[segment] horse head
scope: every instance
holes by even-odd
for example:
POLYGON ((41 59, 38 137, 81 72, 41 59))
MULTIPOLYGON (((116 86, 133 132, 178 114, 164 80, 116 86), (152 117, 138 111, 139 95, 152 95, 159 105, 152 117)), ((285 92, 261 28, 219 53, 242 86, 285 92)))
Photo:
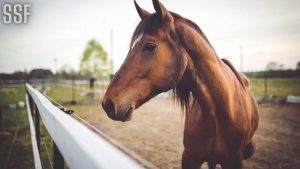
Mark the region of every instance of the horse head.
POLYGON ((103 108, 109 117, 114 120, 125 121, 131 120, 132 111, 158 94, 174 88, 181 79, 185 71, 187 64, 187 58, 184 54, 183 50, 176 40, 176 32, 173 15, 157 0, 153 0, 153 5, 156 12, 152 14, 141 8, 135 3, 136 8, 141 20, 134 32, 131 42, 129 51, 124 62, 111 81, 106 91, 102 104, 103 108))

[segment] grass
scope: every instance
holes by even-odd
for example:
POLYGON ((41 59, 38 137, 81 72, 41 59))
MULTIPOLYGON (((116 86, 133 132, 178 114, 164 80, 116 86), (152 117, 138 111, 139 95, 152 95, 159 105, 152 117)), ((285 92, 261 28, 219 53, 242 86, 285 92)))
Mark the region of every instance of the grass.
MULTIPOLYGON (((63 87, 59 86, 51 86, 49 91, 47 95, 52 98, 61 103, 70 102, 72 101, 73 97, 72 89, 70 88, 63 87)), ((75 101, 81 101, 88 98, 86 97, 88 96, 83 95, 84 93, 79 90, 75 89, 74 92, 74 96, 75 101)))
POLYGON ((0 88, 0 106, 9 105, 7 104, 17 103, 19 101, 25 101, 25 85, 21 84, 16 84, 18 85, 1 85, 0 88))
MULTIPOLYGON (((272 95, 272 96, 285 97, 289 95, 296 95, 300 96, 300 79, 288 79, 278 78, 274 78, 272 79, 268 79, 267 82, 267 92, 269 96, 272 95)), ((256 96, 265 96, 265 80, 261 78, 259 79, 250 79, 250 85, 252 93, 256 96)))
MULTIPOLYGON (((300 95, 300 79, 292 79, 276 78, 268 79, 268 95, 276 96, 281 97, 285 97, 288 95, 300 95)), ((24 101, 25 93, 25 85, 21 84, 16 85, 0 85, 0 107, 20 101, 24 101)), ((63 104, 72 101, 72 91, 71 86, 67 87, 64 87, 57 85, 58 86, 47 84, 46 83, 45 88, 47 92, 47 95, 54 99, 58 102, 63 104)), ((264 79, 260 78, 261 79, 250 79, 252 93, 256 96, 265 96, 265 84, 264 79)), ((90 97, 85 94, 88 92, 88 85, 78 85, 77 88, 80 88, 80 90, 76 89, 74 90, 75 100, 78 102, 88 100, 90 97), (86 92, 84 93, 84 89, 86 92)), ((97 89, 104 89, 104 86, 96 86, 97 89)), ((35 87, 41 88, 41 85, 36 85, 35 87)))
POLYGON ((13 109, 15 110, 4 109, 3 111, 5 119, 4 124, 4 134, 0 134, 0 168, 4 168, 4 164, 8 168, 34 168, 32 149, 31 144, 31 140, 29 131, 29 127, 26 109, 13 109))
MULTIPOLYGON (((15 85, 1 85, 0 88, 0 107, 8 106, 10 104, 15 104, 19 101, 24 101, 25 103, 25 95, 26 91, 25 86, 24 84, 19 84, 15 85)), ((57 102, 62 103, 71 102, 73 98, 73 93, 71 88, 67 87, 58 86, 47 84, 43 87, 46 89, 47 93, 48 96, 56 100, 57 102)), ((90 97, 83 92, 84 88, 82 86, 82 90, 75 89, 74 92, 74 96, 75 101, 79 102, 87 99, 90 97)), ((35 88, 41 89, 43 85, 34 85, 35 88)))
MULTIPOLYGON (((25 108, 21 109, 9 109, 8 106, 10 104, 15 104, 20 101, 25 101, 25 96, 26 90, 24 84, 19 84, 15 85, 0 85, 0 107, 5 115, 5 122, 4 131, 11 133, 10 135, 6 136, 0 135, 0 140, 1 144, 0 151, 0 168, 2 168, 2 164, 6 163, 7 159, 6 157, 10 152, 9 148, 14 136, 14 132, 18 131, 18 138, 21 138, 21 141, 15 141, 14 148, 11 154, 11 158, 9 159, 8 168, 34 168, 33 159, 32 148, 29 127, 28 121, 27 112, 25 108)), ((53 155, 53 149, 52 140, 43 123, 39 123, 41 124, 41 148, 40 152, 41 156, 42 167, 46 169, 50 169, 52 168, 48 158, 52 161, 53 155)), ((72 89, 69 87, 64 87, 47 84, 45 84, 44 87, 47 91, 47 95, 54 99, 58 102, 62 104, 72 101, 72 89)), ((78 102, 85 100, 89 98, 89 96, 83 95, 82 90, 74 90, 75 100, 78 102)), ((35 88, 41 89, 43 85, 34 85, 35 88)), ((86 86, 82 86, 82 88, 87 88, 86 86)))

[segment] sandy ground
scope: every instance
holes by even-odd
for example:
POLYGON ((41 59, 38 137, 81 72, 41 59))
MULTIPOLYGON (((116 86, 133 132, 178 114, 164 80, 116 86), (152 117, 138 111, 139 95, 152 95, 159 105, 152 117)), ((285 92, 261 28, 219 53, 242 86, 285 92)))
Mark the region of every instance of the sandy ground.
MULTIPOLYGON (((75 110, 76 114, 82 117, 120 143, 138 154, 158 167, 164 169, 180 168, 181 155, 183 150, 182 139, 184 119, 183 115, 179 108, 173 105, 173 101, 169 99, 155 98, 144 105, 134 112, 134 116, 132 120, 126 123, 113 121, 108 118, 100 106, 100 103, 96 105, 76 106, 70 108, 75 110)), ((259 106, 260 112, 260 121, 259 128, 255 136, 257 151, 254 157, 248 161, 244 161, 244 168, 249 169, 263 169, 270 168, 275 169, 300 168, 300 105, 278 105, 264 104, 259 106)))

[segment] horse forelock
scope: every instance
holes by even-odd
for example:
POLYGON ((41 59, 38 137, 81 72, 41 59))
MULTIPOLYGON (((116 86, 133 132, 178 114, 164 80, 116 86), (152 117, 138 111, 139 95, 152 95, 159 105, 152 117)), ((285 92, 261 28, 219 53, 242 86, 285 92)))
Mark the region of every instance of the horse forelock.
POLYGON ((159 16, 155 13, 145 17, 145 18, 140 21, 135 30, 132 36, 130 46, 132 46, 133 42, 138 38, 140 34, 150 34, 155 32, 158 28, 162 26, 162 22, 159 20, 159 16))

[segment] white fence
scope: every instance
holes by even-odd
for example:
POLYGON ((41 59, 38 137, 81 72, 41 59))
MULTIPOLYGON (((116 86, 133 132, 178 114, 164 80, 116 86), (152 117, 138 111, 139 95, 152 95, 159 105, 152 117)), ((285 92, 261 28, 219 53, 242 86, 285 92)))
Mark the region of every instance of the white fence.
POLYGON ((287 95, 287 103, 295 103, 300 104, 300 96, 289 95, 288 97, 287 95))
POLYGON ((39 168, 40 164, 37 150, 39 146, 36 146, 34 138, 35 134, 32 117, 33 113, 31 112, 39 113, 45 126, 54 142, 54 144, 59 150, 64 160, 71 169, 112 169, 116 168, 129 169, 138 169, 143 168, 139 164, 124 153, 96 134, 79 122, 53 105, 51 102, 38 91, 28 84, 26 84, 28 95, 27 105, 31 131, 34 153, 35 162, 37 163, 35 167, 39 168), (38 110, 33 110, 35 106, 38 110))
POLYGON ((41 160, 40 161, 40 156, 37 144, 35 128, 33 119, 31 109, 30 110, 28 95, 27 95, 25 99, 26 99, 27 111, 28 115, 29 125, 31 135, 31 139, 33 152, 34 159, 35 169, 42 169, 41 160))

